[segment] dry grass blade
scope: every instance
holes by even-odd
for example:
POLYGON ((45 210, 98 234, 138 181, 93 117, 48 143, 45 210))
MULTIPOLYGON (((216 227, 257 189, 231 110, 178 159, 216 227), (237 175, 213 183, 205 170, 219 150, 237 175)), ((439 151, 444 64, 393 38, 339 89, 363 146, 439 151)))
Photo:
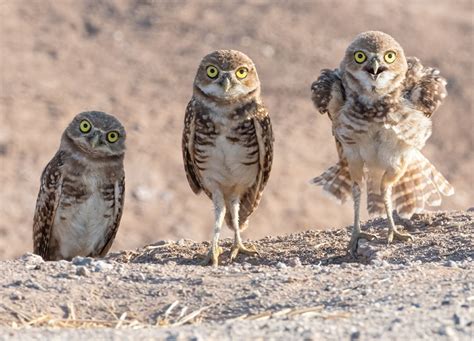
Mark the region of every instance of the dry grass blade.
POLYGON ((127 316, 127 313, 125 312, 120 316, 119 320, 115 326, 116 329, 120 328, 125 320, 127 316))
POLYGON ((306 316, 315 315, 315 313, 317 313, 321 312, 324 308, 323 304, 319 306, 311 307, 296 309, 292 310, 289 314, 288 312, 288 317, 301 316, 306 316))
POLYGON ((236 319, 243 320, 243 319, 248 320, 264 320, 272 318, 288 317, 301 316, 307 316, 305 317, 319 315, 325 306, 321 305, 320 306, 301 308, 286 308, 276 312, 267 311, 253 315, 243 315, 236 318, 236 319))
POLYGON ((165 243, 167 244, 157 245, 149 245, 143 248, 146 250, 152 250, 166 247, 172 244, 170 243, 165 243))
POLYGON ((176 322, 171 325, 174 326, 179 326, 187 323, 194 319, 205 310, 209 308, 207 307, 203 307, 185 316, 176 322))
POLYGON ((288 308, 284 309, 283 309, 272 314, 272 317, 278 317, 285 316, 293 310, 294 309, 288 308))
POLYGON ((184 316, 188 309, 188 307, 184 306, 186 307, 183 307, 178 317, 178 319, 180 319, 184 316))
POLYGON ((24 325, 29 321, 32 320, 32 317, 26 313, 25 313, 6 304, 3 304, 4 307, 8 310, 24 325))
POLYGON ((76 317, 74 305, 72 302, 68 302, 70 303, 67 303, 67 318, 69 319, 76 320, 76 317))
POLYGON ((165 311, 164 318, 167 319, 176 306, 180 303, 179 302, 178 300, 174 302, 168 307, 169 308, 165 311))
POLYGON ((270 311, 265 311, 267 312, 258 313, 260 314, 251 315, 246 318, 246 320, 264 320, 268 319, 272 316, 272 312, 270 311))

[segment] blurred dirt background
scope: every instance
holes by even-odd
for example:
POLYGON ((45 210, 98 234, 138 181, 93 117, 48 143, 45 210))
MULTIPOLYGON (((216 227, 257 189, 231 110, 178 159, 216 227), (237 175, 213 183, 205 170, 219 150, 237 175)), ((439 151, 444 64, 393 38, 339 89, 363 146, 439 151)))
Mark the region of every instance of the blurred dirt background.
POLYGON ((249 55, 257 65, 263 88, 263 96, 272 116, 276 138, 274 169, 260 208, 253 217, 247 238, 351 224, 351 203, 341 206, 326 197, 320 189, 309 185, 308 180, 332 165, 336 158, 328 120, 317 113, 311 104, 309 87, 322 68, 337 67, 347 45, 357 33, 371 29, 382 30, 394 36, 404 48, 407 55, 416 55, 427 65, 438 67, 448 80, 449 97, 435 116, 433 134, 424 153, 455 186, 457 194, 444 200, 443 209, 466 209, 474 205, 473 192, 474 151, 473 144, 473 1, 226 1, 78 1, 0 0, 0 259, 14 257, 31 250, 31 225, 41 171, 57 149, 62 131, 77 112, 94 109, 114 114, 123 122, 128 131, 128 149, 126 157, 127 195, 123 219, 113 250, 129 249, 162 239, 190 238, 201 241, 209 237, 213 218, 211 205, 207 198, 194 196, 185 179, 181 156, 181 132, 185 107, 191 95, 193 78, 200 59, 210 51, 221 48, 239 49, 249 55))

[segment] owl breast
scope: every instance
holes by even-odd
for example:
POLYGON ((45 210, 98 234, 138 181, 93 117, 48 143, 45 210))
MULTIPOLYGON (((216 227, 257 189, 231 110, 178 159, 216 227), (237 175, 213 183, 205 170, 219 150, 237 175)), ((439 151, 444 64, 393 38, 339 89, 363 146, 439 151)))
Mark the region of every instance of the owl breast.
POLYGON ((413 109, 405 105, 397 107, 396 111, 388 111, 379 116, 375 115, 365 119, 358 114, 354 115, 354 113, 349 107, 343 110, 338 118, 338 122, 335 128, 335 133, 338 138, 344 145, 345 154, 349 159, 361 161, 369 167, 373 169, 386 169, 390 167, 398 167, 402 158, 409 161, 416 149, 421 149, 424 145, 431 133, 431 121, 425 117, 422 112, 413 109))
POLYGON ((258 156, 258 142, 255 133, 252 119, 240 120, 235 120, 219 117, 221 118, 213 118, 214 133, 209 143, 198 144, 194 146, 201 152, 201 158, 204 162, 200 163, 202 177, 205 184, 208 188, 212 188, 216 183, 226 192, 225 188, 230 191, 243 193, 255 182, 259 168, 258 156))
POLYGON ((77 255, 84 256, 89 256, 97 254, 105 242, 104 238, 106 231, 113 222, 114 216, 113 199, 106 200, 103 195, 105 186, 103 182, 104 176, 92 171, 82 173, 80 176, 70 176, 64 179, 62 194, 55 218, 53 229, 53 237, 59 246, 59 252, 63 258, 69 259, 77 255))

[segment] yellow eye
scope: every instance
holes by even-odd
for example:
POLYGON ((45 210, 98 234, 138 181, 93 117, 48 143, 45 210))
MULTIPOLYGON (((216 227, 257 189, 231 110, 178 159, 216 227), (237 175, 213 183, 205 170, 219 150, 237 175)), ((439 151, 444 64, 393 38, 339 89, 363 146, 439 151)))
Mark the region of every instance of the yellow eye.
POLYGON ((219 75, 219 71, 218 70, 215 66, 211 65, 209 65, 206 69, 207 74, 209 78, 214 79, 219 75))
POLYGON ((390 64, 394 62, 396 59, 396 53, 393 51, 387 51, 384 56, 384 60, 388 63, 390 64))
POLYGON ((364 52, 360 51, 356 51, 354 54, 354 58, 356 62, 360 64, 364 62, 367 58, 364 52))
POLYGON ((242 79, 246 78, 248 74, 248 69, 244 67, 239 68, 236 72, 236 74, 235 72, 237 78, 242 79))
POLYGON ((87 133, 91 130, 92 126, 90 122, 89 121, 84 119, 80 122, 80 126, 79 127, 81 132, 83 133, 87 133))
POLYGON ((120 136, 118 132, 116 131, 111 131, 107 133, 107 138, 108 142, 112 143, 116 142, 119 138, 120 136))

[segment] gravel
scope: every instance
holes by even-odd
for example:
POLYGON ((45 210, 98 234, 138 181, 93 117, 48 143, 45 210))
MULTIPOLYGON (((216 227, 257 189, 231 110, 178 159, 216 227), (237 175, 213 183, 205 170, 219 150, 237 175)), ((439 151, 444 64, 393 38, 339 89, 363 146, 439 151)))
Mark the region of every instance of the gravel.
MULTIPOLYGON (((473 263, 474 241, 474 214, 463 212, 441 212, 414 216, 407 229, 416 237, 414 243, 385 246, 386 222, 381 219, 370 221, 363 228, 380 235, 380 239, 362 245, 367 252, 355 261, 347 256, 345 250, 349 229, 326 231, 311 231, 283 236, 269 237, 253 242, 261 253, 260 257, 239 256, 234 264, 227 261, 228 251, 221 258, 222 265, 217 269, 199 266, 192 255, 206 251, 207 243, 195 243, 189 240, 159 242, 141 249, 110 254, 106 259, 74 258, 72 262, 45 262, 38 256, 26 254, 18 259, 0 262, 0 340, 27 339, 37 340, 123 339, 159 338, 163 339, 222 340, 258 338, 275 339, 379 340, 473 340, 474 268, 473 263)), ((222 246, 228 250, 232 241, 223 240, 222 246)))

